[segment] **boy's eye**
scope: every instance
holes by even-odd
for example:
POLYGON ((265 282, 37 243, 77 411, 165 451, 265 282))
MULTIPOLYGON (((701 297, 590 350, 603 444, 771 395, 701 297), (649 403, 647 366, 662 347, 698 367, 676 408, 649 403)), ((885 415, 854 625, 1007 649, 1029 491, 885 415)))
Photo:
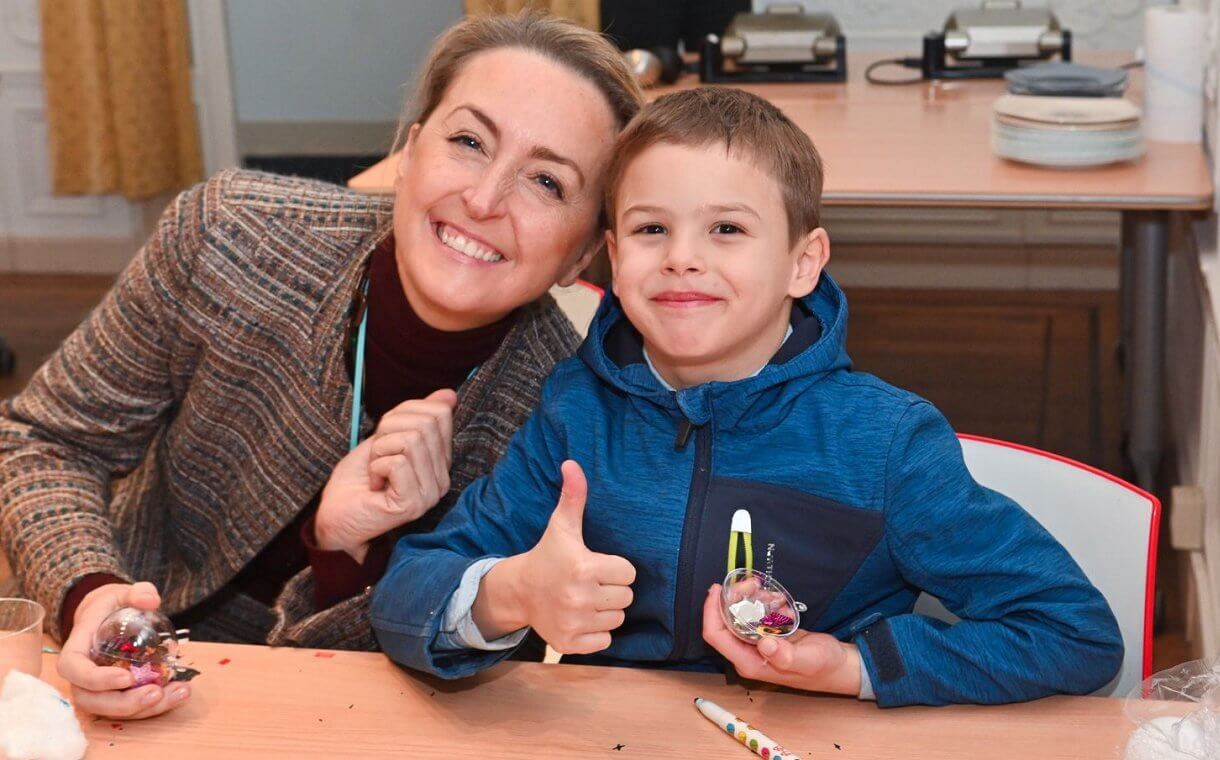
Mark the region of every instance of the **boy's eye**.
POLYGON ((713 234, 735 234, 743 232, 742 228, 734 224, 728 223, 717 223, 712 229, 713 234))
POLYGON ((476 138, 467 134, 459 134, 450 138, 450 142, 478 151, 482 151, 482 143, 476 138))
POLYGON ((654 223, 642 225, 635 230, 637 233, 649 235, 654 235, 665 234, 666 230, 662 225, 654 223))
POLYGON ((564 196, 563 189, 559 182, 552 176, 545 174, 540 174, 535 177, 536 182, 557 198, 562 200, 564 196))

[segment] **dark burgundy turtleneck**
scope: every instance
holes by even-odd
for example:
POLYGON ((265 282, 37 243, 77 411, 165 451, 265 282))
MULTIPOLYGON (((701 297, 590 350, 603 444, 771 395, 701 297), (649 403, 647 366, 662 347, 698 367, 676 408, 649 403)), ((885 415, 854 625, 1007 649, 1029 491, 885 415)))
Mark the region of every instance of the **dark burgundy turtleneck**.
POLYGON ((366 384, 364 402, 371 418, 376 419, 405 400, 423 398, 439 388, 458 388, 475 367, 487 360, 499 346, 514 322, 516 312, 495 323, 462 332, 445 332, 430 326, 415 313, 404 294, 391 237, 373 253, 370 265, 368 327, 366 353, 366 384))
MULTIPOLYGON (((498 322, 466 331, 448 332, 431 327, 416 314, 406 297, 398 271, 393 236, 388 237, 371 254, 367 302, 368 324, 366 337, 364 407, 374 421, 404 401, 425 397, 437 389, 459 387, 472 371, 495 352, 515 321, 516 311, 498 322)), ((308 564, 314 570, 314 605, 319 611, 358 594, 379 579, 384 572, 392 547, 386 537, 373 541, 363 563, 357 563, 347 552, 319 550, 315 541, 313 521, 318 505, 317 495, 231 582, 231 586, 271 606, 287 581, 308 564)), ((129 581, 106 574, 84 576, 67 594, 61 612, 61 629, 67 637, 77 606, 89 591, 108 583, 129 581)))

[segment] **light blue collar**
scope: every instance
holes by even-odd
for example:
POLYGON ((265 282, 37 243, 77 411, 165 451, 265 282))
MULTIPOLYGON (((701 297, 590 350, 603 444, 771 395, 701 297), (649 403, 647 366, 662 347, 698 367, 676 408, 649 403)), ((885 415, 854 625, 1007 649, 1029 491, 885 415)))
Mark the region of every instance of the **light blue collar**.
MULTIPOLYGON (((667 383, 657 370, 650 357, 645 346, 642 351, 646 363, 649 369, 660 384, 669 392, 677 392, 677 390, 667 383)), ((784 337, 777 351, 784 345, 793 333, 792 325, 789 323, 784 337)), ((755 377, 762 372, 769 362, 766 362, 746 378, 741 379, 747 379, 755 377)))

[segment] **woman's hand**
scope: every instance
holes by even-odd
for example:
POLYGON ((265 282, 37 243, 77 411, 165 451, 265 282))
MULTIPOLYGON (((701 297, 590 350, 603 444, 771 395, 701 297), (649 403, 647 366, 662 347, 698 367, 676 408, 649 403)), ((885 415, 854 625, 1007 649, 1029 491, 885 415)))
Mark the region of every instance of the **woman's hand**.
POLYGON ((113 666, 99 666, 92 662, 90 655, 93 635, 106 617, 115 610, 125 607, 134 607, 148 611, 157 609, 160 603, 159 593, 151 583, 142 582, 133 584, 110 584, 98 587, 86 595, 76 609, 71 634, 64 643, 58 660, 57 673, 70 683, 74 703, 80 708, 97 716, 126 719, 141 719, 159 715, 183 704, 190 697, 190 685, 184 682, 172 683, 165 687, 154 684, 131 688, 136 680, 127 669, 113 666))
POLYGON ((424 399, 408 400, 385 414, 373 435, 356 447, 337 464, 324 489, 315 519, 315 539, 320 549, 345 551, 358 561, 363 561, 369 542, 388 531, 417 519, 438 503, 450 487, 449 471, 452 460, 452 415, 457 399, 454 390, 437 390, 424 399))
POLYGON ((798 631, 786 639, 763 637, 755 645, 739 640, 726 626, 720 610, 721 585, 716 583, 709 589, 703 612, 703 636, 705 641, 730 661, 743 678, 777 684, 810 691, 858 695, 860 687, 860 655, 855 645, 841 642, 827 634, 798 631))
POLYGON ((634 597, 630 586, 637 576, 634 567, 624 557, 597 553, 588 549, 583 540, 583 519, 588 485, 579 464, 568 460, 562 464, 563 490, 543 536, 531 551, 511 557, 493 567, 483 579, 471 614, 485 639, 492 640, 529 625, 560 654, 588 654, 606 649, 611 644, 611 631, 624 623, 625 611, 634 597))

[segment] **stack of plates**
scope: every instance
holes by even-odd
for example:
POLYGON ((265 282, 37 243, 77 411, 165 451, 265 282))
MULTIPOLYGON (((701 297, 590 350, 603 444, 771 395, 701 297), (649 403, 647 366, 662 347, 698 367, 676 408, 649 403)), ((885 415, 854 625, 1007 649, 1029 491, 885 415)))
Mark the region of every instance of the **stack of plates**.
POLYGON ((1144 153, 1140 110, 1128 101, 1118 98, 1081 98, 1029 96, 1008 94, 1001 97, 994 103, 992 129, 992 148, 997 155, 1013 160, 1044 166, 1067 168, 1096 166, 1135 159, 1144 153))
POLYGON ((1065 97, 1120 97, 1127 86, 1128 76, 1126 70, 1101 68, 1066 62, 1047 62, 1013 69, 1005 73, 1009 92, 1014 94, 1065 97))

